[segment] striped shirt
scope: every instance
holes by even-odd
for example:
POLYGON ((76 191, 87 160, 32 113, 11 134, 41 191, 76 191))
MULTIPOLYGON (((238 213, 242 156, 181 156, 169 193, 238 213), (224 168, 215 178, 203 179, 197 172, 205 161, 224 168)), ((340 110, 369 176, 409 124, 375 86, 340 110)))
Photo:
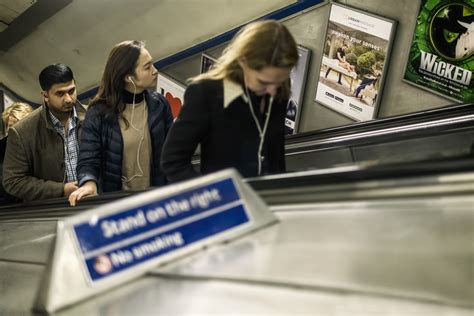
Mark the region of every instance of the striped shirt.
POLYGON ((59 133, 63 140, 64 146, 64 153, 65 171, 66 173, 65 178, 66 182, 72 182, 77 181, 77 174, 76 170, 78 158, 79 148, 78 140, 77 135, 78 119, 75 107, 73 107, 72 115, 70 120, 68 120, 67 135, 65 129, 62 123, 49 111, 50 118, 55 130, 59 133))

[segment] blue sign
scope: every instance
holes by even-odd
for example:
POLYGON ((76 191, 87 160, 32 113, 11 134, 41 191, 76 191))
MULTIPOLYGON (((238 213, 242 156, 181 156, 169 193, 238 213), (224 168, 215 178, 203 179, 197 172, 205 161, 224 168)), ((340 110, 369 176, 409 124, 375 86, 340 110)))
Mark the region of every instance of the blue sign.
POLYGON ((84 222, 74 225, 73 228, 91 280, 96 281, 149 260, 216 234, 248 222, 249 218, 232 179, 228 178, 220 181, 130 209, 121 210, 92 222, 84 222))

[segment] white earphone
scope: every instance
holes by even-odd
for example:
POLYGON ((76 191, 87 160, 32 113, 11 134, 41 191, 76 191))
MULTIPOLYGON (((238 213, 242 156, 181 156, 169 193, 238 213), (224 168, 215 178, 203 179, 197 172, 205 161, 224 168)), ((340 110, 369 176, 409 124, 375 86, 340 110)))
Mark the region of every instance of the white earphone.
POLYGON ((249 93, 247 85, 244 78, 245 91, 247 96, 248 100, 249 107, 257 128, 259 135, 260 140, 258 149, 257 153, 258 173, 259 177, 261 175, 262 163, 263 159, 262 158, 262 151, 266 133, 270 117, 274 97, 270 95, 269 106, 266 115, 263 128, 261 126, 255 114, 250 94, 249 93))
POLYGON ((132 109, 130 122, 130 126, 136 131, 142 134, 141 135, 141 136, 138 147, 136 159, 137 159, 137 164, 139 171, 140 172, 134 175, 129 178, 122 176, 122 182, 129 182, 133 180, 134 178, 138 177, 142 177, 144 174, 140 164, 140 149, 144 140, 145 136, 145 127, 142 129, 137 128, 133 123, 134 119, 135 103, 136 88, 137 88, 135 83, 132 78, 132 76, 128 76, 127 79, 131 82, 134 87, 133 99, 132 104, 132 109))

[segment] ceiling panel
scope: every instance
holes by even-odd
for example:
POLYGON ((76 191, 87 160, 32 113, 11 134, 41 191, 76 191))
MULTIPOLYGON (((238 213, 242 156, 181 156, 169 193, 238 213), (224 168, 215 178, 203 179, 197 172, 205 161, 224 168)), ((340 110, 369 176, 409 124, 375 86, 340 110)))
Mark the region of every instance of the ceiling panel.
POLYGON ((0 19, 2 27, 7 26, 12 23, 14 19, 15 19, 30 7, 38 1, 36 0, 0 0, 0 19))

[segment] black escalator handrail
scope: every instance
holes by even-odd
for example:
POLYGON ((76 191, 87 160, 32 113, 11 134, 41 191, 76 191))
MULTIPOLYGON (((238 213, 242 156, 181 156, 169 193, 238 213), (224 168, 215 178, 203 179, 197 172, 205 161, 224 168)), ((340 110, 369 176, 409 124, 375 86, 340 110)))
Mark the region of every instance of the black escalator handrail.
POLYGON ((297 134, 288 136, 286 140, 286 150, 287 154, 295 151, 299 151, 303 148, 322 147, 329 146, 333 147, 336 144, 345 145, 365 139, 367 140, 381 137, 385 138, 390 137, 390 140, 407 137, 414 135, 422 136, 425 135, 433 135, 437 132, 444 132, 461 128, 474 126, 474 103, 456 105, 420 112, 375 120, 355 123, 350 125, 343 126, 316 131, 297 134))
POLYGON ((293 188, 308 186, 333 184, 355 182, 359 181, 392 179, 409 178, 425 176, 433 176, 445 174, 464 173, 470 173, 474 172, 474 158, 465 157, 459 158, 451 158, 443 160, 377 165, 351 165, 324 169, 293 172, 246 179, 245 181, 258 191, 263 190, 268 190, 293 188))
POLYGON ((24 215, 28 215, 29 218, 46 217, 55 217, 59 218, 76 214, 82 211, 91 209, 105 203, 111 202, 140 192, 120 191, 118 192, 106 193, 96 196, 83 199, 74 207, 70 206, 66 198, 58 198, 34 201, 2 206, 0 208, 0 220, 15 218, 20 218, 24 215))
POLYGON ((363 143, 371 143, 375 142, 380 143, 416 137, 433 136, 443 133, 453 132, 466 128, 474 129, 474 114, 459 117, 442 119, 425 122, 409 124, 405 124, 401 126, 388 127, 356 133, 349 135, 334 136, 321 139, 315 139, 301 143, 289 145, 286 146, 286 155, 300 154, 303 148, 310 149, 339 146, 348 146, 354 144, 360 145, 363 143))

